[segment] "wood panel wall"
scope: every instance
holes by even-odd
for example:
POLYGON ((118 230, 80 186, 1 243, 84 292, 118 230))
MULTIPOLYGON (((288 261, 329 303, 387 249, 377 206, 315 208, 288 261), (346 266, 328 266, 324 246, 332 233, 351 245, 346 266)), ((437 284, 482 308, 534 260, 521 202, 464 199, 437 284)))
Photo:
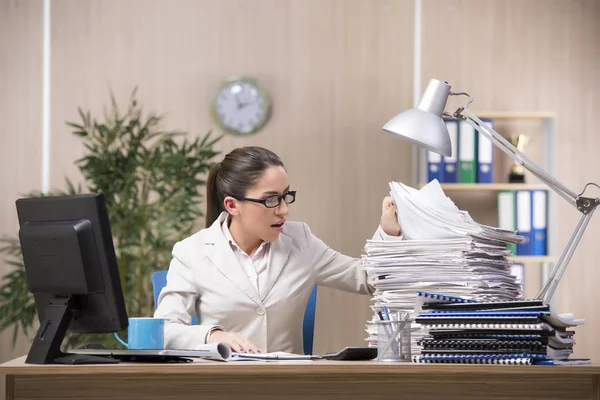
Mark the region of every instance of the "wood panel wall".
MULTIPOLYGON (((1 0, 0 7, 0 238, 6 235, 15 236, 18 228, 15 201, 19 196, 41 188, 41 180, 42 72, 42 1, 22 1, 18 2, 1 0)), ((12 329, 0 333, 0 363, 25 354, 30 346, 26 338, 19 336, 14 348, 12 344, 12 329)), ((11 269, 1 257, 0 262, 0 277, 11 269)), ((0 376, 0 399, 4 399, 4 378, 0 376)))
MULTIPOLYGON (((383 133, 380 128, 390 117, 412 105, 414 8, 412 0, 182 0, 176 1, 52 0, 52 94, 51 187, 63 188, 65 176, 79 180, 73 161, 83 154, 83 148, 63 122, 77 120, 78 105, 100 115, 111 90, 123 105, 136 85, 144 109, 166 114, 165 128, 188 130, 193 137, 217 129, 209 114, 209 101, 223 79, 240 73, 258 78, 273 98, 273 118, 264 130, 250 137, 225 136, 219 146, 223 152, 252 143, 270 148, 282 156, 299 197, 290 217, 307 222, 316 234, 334 248, 357 258, 377 225, 381 201, 391 180, 412 183, 412 147, 383 133)), ((455 88, 471 92, 475 111, 556 111, 559 159, 558 178, 576 190, 599 177, 592 164, 599 140, 592 129, 598 108, 599 32, 596 22, 600 13, 597 1, 539 0, 423 0, 423 88, 431 77, 446 80, 455 88)), ((0 0, 0 161, 3 167, 0 224, 2 233, 16 232, 14 201, 18 194, 41 187, 41 0, 0 0)), ((578 356, 600 356, 593 334, 600 323, 593 313, 595 299, 594 238, 599 224, 593 221, 558 292, 560 309, 588 319, 578 335, 578 356)), ((369 298, 324 289, 319 292, 315 352, 333 351, 347 345, 363 345, 369 298)), ((564 243, 579 216, 562 203, 559 207, 559 243, 564 243)), ((15 355, 4 332, 0 344, 0 358, 6 359, 15 355)))

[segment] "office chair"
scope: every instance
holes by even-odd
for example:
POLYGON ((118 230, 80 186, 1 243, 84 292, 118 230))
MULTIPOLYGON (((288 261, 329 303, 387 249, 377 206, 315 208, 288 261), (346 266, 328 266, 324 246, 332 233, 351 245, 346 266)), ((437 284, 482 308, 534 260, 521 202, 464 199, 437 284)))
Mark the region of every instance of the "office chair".
MULTIPOLYGON (((308 300, 303 320, 303 349, 305 354, 312 354, 314 334, 314 327, 316 308, 317 286, 315 285, 308 300)), ((156 310, 159 295, 163 287, 166 286, 166 282, 167 270, 161 270, 152 274, 152 281, 154 297, 154 305, 156 310)), ((198 325, 197 315, 195 313, 192 320, 192 325, 198 325)))

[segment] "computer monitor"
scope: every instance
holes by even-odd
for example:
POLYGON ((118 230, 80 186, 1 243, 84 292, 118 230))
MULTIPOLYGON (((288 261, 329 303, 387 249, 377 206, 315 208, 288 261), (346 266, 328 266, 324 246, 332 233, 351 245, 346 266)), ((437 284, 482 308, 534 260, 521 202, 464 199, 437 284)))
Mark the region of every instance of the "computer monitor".
POLYGON ((60 196, 18 199, 16 204, 20 227, 19 234, 29 291, 33 293, 40 322, 40 326, 26 360, 29 364, 75 363, 92 363, 107 362, 106 358, 62 353, 60 347, 67 330, 83 333, 107 333, 118 332, 128 327, 128 319, 105 201, 103 194, 84 194, 72 196, 60 196))

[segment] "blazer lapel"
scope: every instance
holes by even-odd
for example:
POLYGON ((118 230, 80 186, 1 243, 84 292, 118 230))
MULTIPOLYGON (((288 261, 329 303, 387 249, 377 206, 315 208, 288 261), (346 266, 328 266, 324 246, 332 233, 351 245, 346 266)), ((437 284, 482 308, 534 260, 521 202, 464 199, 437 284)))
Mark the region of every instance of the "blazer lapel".
POLYGON ((223 212, 208 230, 204 243, 206 247, 206 253, 209 259, 218 270, 249 298, 258 305, 262 305, 257 292, 247 276, 222 232, 221 225, 227 214, 223 212))
POLYGON ((261 289, 261 300, 264 300, 271 290, 278 279, 286 264, 293 244, 292 238, 284 234, 280 234, 279 239, 271 243, 270 255, 266 271, 267 277, 264 290, 261 289))

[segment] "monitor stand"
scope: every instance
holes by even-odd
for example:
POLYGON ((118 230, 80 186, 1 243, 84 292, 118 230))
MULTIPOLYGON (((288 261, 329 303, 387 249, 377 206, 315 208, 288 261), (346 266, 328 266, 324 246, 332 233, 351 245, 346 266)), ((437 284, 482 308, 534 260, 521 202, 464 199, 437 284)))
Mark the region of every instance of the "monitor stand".
POLYGON ((71 301, 71 297, 63 297, 53 296, 49 301, 45 312, 44 319, 41 323, 27 357, 25 363, 30 364, 95 364, 118 363, 118 359, 88 355, 66 354, 60 350, 60 346, 63 340, 73 316, 70 306, 71 301))

